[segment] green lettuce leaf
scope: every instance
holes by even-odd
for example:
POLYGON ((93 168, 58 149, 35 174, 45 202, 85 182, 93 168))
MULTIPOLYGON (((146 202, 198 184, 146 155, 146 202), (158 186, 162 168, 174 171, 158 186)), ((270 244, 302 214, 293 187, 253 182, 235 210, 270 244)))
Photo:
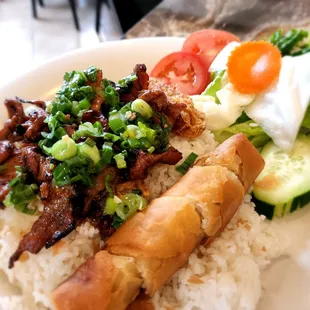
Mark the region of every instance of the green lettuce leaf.
POLYGON ((265 133, 261 127, 256 124, 251 120, 241 123, 236 123, 232 125, 231 126, 221 130, 213 132, 215 136, 215 140, 219 142, 222 142, 229 138, 235 134, 240 133, 242 133, 247 136, 247 137, 252 143, 255 147, 261 147, 267 143, 269 140, 270 142, 270 137, 265 133))
POLYGON ((219 100, 216 95, 217 91, 219 91, 221 88, 221 84, 222 78, 225 72, 225 70, 221 71, 218 71, 213 80, 207 87, 201 95, 206 95, 214 97, 216 101, 216 103, 220 104, 219 100))
POLYGON ((310 105, 309 105, 304 118, 301 126, 310 130, 310 105))

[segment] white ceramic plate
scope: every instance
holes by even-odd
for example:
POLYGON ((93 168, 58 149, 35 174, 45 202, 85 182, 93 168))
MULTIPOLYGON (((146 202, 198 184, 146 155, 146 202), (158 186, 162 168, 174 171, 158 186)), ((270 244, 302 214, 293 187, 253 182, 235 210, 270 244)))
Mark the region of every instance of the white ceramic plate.
POLYGON ((184 39, 172 37, 160 37, 156 38, 148 38, 106 42, 90 49, 79 49, 66 54, 61 57, 48 62, 23 75, 16 80, 0 88, 0 103, 6 98, 18 96, 22 98, 33 99, 40 99, 44 100, 52 98, 61 85, 63 76, 66 71, 71 71, 77 69, 86 69, 90 64, 103 69, 103 74, 111 80, 117 80, 131 73, 135 64, 140 63, 145 63, 148 68, 152 68, 160 58, 171 52, 180 50, 184 39))
MULTIPOLYGON (((109 42, 103 43, 94 48, 77 50, 38 67, 5 86, 0 88, 0 103, 6 98, 18 96, 27 99, 38 99, 47 100, 52 99, 55 93, 60 88, 64 72, 76 69, 86 69, 90 64, 103 69, 104 76, 112 80, 117 80, 129 74, 136 63, 145 63, 150 70, 160 58, 171 52, 180 50, 184 39, 171 37, 148 38, 109 42)), ((310 245, 309 252, 305 252, 304 259, 308 264, 309 269, 305 268, 305 264, 299 264, 300 255, 280 259, 273 263, 263 274, 263 287, 265 288, 262 299, 257 310, 310 310, 310 245)), ((294 229, 293 237, 296 241, 295 253, 300 254, 306 247, 306 240, 310 238, 310 212, 305 209, 285 220, 286 223, 280 221, 279 225, 287 225, 287 229, 294 229)), ((0 110, 0 127, 7 117, 4 106, 0 110)), ((5 288, 2 288, 0 278, 0 295, 5 295, 5 288)))

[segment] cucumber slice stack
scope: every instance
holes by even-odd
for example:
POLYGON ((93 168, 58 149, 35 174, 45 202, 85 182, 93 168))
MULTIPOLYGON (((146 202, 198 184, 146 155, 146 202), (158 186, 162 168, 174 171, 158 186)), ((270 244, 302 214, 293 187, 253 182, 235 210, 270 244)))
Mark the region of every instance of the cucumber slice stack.
POLYGON ((256 205, 256 211, 270 219, 274 217, 281 217, 296 210, 304 206, 310 202, 310 137, 305 135, 300 135, 296 141, 293 150, 287 153, 271 142, 265 145, 261 153, 265 161, 265 168, 255 182, 253 192, 253 201, 256 205))

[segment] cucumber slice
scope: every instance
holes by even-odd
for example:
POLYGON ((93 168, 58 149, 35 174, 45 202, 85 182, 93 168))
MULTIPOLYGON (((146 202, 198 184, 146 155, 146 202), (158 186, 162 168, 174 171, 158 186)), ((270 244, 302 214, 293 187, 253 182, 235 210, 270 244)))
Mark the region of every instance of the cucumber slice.
POLYGON ((270 219, 274 217, 281 217, 298 209, 310 202, 310 136, 300 135, 296 140, 293 150, 288 154, 282 150, 272 142, 267 143, 261 152, 261 154, 265 161, 265 168, 255 182, 253 192, 253 200, 256 205, 256 209, 258 213, 263 214, 270 219))

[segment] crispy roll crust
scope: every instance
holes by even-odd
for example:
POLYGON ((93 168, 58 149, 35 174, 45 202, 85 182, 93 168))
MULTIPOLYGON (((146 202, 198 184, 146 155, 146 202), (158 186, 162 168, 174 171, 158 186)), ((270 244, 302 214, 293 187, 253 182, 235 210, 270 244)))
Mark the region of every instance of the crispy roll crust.
POLYGON ((152 201, 148 208, 129 219, 107 242, 107 250, 111 253, 117 255, 130 256, 136 258, 137 267, 144 280, 144 285, 149 295, 153 295, 179 268, 185 264, 189 255, 201 241, 203 237, 203 231, 201 227, 201 220, 199 215, 195 210, 190 199, 183 197, 161 197, 152 201), (132 237, 128 238, 129 234, 132 237))
POLYGON ((220 165, 226 167, 238 176, 243 185, 246 193, 264 167, 264 161, 257 150, 255 148, 243 134, 236 134, 216 148, 216 150, 207 154, 197 161, 196 165, 201 166, 209 166, 220 165))
MULTIPOLYGON (((81 266, 75 274, 57 288, 53 293, 53 301, 57 310, 75 310, 86 309, 99 310, 125 309, 138 294, 141 288, 145 289, 146 295, 151 296, 166 282, 170 279, 177 270, 185 264, 190 254, 202 241, 206 245, 210 244, 229 222, 242 202, 244 195, 263 168, 264 162, 259 154, 243 134, 239 134, 229 139, 221 145, 213 152, 206 155, 197 161, 195 166, 173 186, 159 198, 152 201, 146 210, 137 213, 121 226, 107 242, 106 251, 101 252, 81 266)), ((146 304, 150 306, 149 302, 144 299, 132 304, 130 309, 143 309, 146 304)))
POLYGON ((205 166, 203 167, 195 166, 182 178, 182 182, 179 182, 169 189, 164 195, 175 197, 186 197, 192 200, 192 203, 203 218, 203 227, 207 237, 215 235, 221 228, 226 226, 238 208, 242 201, 244 194, 244 189, 237 177, 225 167, 219 166, 205 166))
POLYGON ((53 302, 56 310, 98 310, 96 309, 117 310, 124 309, 135 299, 139 292, 142 281, 137 271, 134 258, 110 255, 107 251, 100 251, 94 257, 89 259, 70 277, 56 288, 52 295, 53 302))

